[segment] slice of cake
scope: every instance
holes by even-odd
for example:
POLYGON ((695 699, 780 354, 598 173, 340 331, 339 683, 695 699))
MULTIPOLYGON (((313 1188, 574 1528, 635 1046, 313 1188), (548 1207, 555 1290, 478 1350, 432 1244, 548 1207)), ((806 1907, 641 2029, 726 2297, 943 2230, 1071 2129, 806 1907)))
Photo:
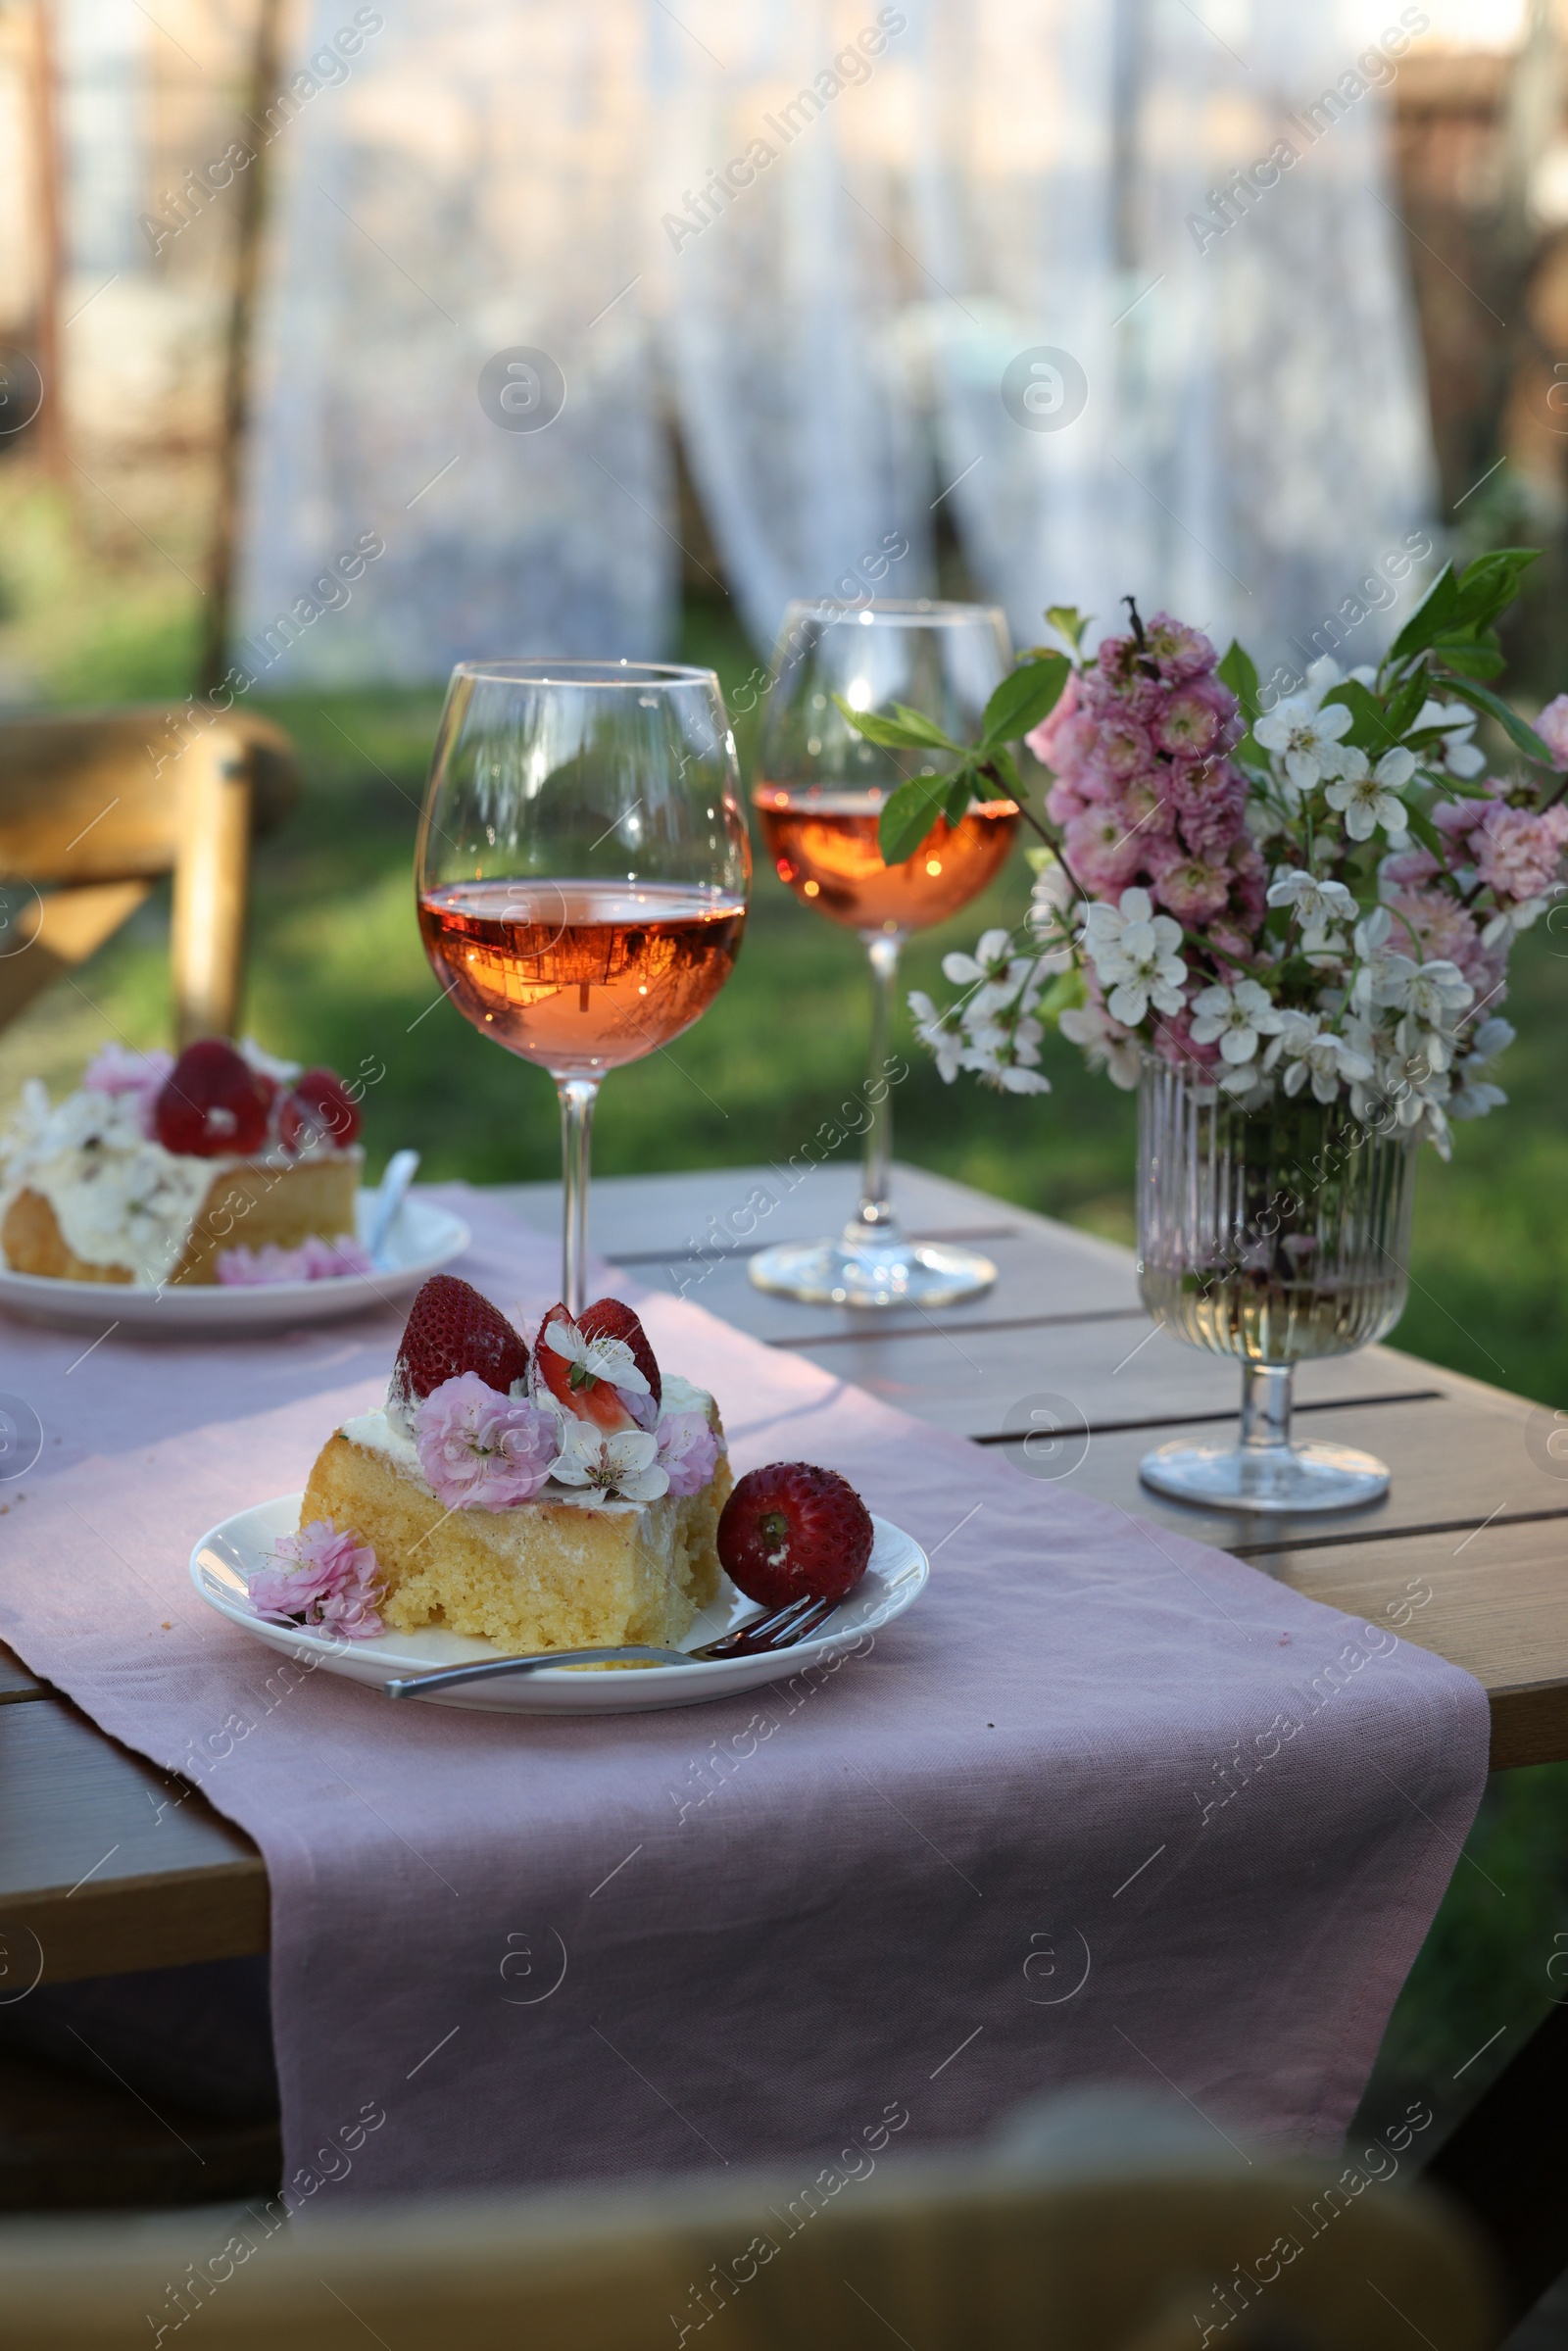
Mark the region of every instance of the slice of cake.
POLYGON ((356 1203, 363 1164, 358 1104, 336 1073, 275 1061, 249 1041, 240 1049, 214 1038, 189 1046, 179 1057, 108 1046, 96 1056, 79 1089, 53 1107, 37 1080, 24 1087, 21 1109, 0 1138, 0 1251, 12 1270, 48 1277, 144 1287, 255 1280, 258 1266, 295 1270, 275 1254, 318 1242, 337 1245, 299 1272, 368 1270, 355 1237, 356 1203))
POLYGON ((662 1375, 638 1317, 617 1300, 601 1300, 576 1321, 560 1305, 544 1318, 533 1352, 510 1322, 467 1283, 440 1274, 425 1284, 412 1306, 384 1408, 349 1420, 329 1439, 313 1467, 287 1567, 252 1595, 270 1611, 324 1624, 312 1560, 374 1554, 376 1624, 406 1631, 431 1625, 489 1640, 508 1652, 643 1642, 675 1645, 721 1588, 715 1527, 733 1482, 713 1398, 683 1379, 662 1375))

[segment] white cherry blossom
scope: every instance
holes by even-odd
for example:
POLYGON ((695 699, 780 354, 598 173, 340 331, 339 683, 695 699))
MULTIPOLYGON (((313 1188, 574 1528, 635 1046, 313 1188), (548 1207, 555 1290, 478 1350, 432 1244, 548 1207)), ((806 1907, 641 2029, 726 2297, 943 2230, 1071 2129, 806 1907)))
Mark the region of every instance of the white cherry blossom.
POLYGON ((1265 1066, 1271 1068, 1284 1059, 1283 1088, 1287 1096, 1298 1096, 1309 1083, 1315 1100, 1326 1104, 1336 1101, 1342 1083, 1363 1083, 1374 1075, 1374 1061, 1340 1034, 1323 1030, 1321 1014, 1290 1010, 1281 1016, 1280 1031, 1266 1052, 1265 1066))
POLYGON ((1310 790, 1324 780, 1341 774, 1345 758, 1340 742, 1353 724, 1352 713, 1341 704, 1319 708, 1305 695, 1283 700, 1273 710, 1257 720, 1252 731, 1257 742, 1283 761, 1285 777, 1298 792, 1310 790))
POLYGON ((1313 930, 1355 914, 1355 898, 1344 883, 1316 876, 1303 867, 1280 866, 1268 890, 1266 903, 1273 907, 1289 906, 1304 930, 1313 930))
POLYGON ((1061 1034, 1084 1051, 1090 1068, 1103 1070, 1120 1090, 1131 1091, 1139 1083, 1142 1055, 1136 1040, 1099 1005, 1085 1004, 1062 1011, 1057 1024, 1061 1034))
POLYGON ((1222 1059, 1231 1064, 1249 1063, 1257 1053, 1260 1037, 1278 1032, 1283 1016, 1273 1004, 1265 990, 1255 981, 1244 977, 1230 986, 1215 983, 1191 999, 1193 1043, 1203 1046, 1218 1041, 1222 1059))
POLYGON ((606 1433, 587 1421, 573 1419, 563 1422, 561 1450, 550 1465, 550 1475, 564 1485, 596 1488, 605 1497, 638 1501, 657 1499, 667 1492, 669 1481, 664 1469, 657 1465, 658 1438, 640 1430, 606 1433))
POLYGON ((1107 1006, 1111 1016, 1125 1027, 1134 1028, 1146 1017, 1151 1004, 1169 1016, 1182 1008, 1187 967, 1180 955, 1181 926, 1169 916, 1155 913, 1149 892, 1136 886, 1123 892, 1116 909, 1100 903, 1088 908, 1082 935, 1100 980, 1108 989, 1107 1006))
POLYGON ((1408 815, 1398 793, 1416 771, 1415 756, 1401 745, 1386 753, 1374 768, 1370 767, 1366 754, 1357 747, 1347 747, 1341 777, 1326 787, 1325 798, 1329 807, 1344 813, 1348 836, 1355 841, 1367 841, 1381 824, 1394 845, 1407 841, 1408 815))
POLYGON ((1410 732, 1441 729, 1445 737, 1439 756, 1447 772, 1461 778, 1470 778, 1483 771, 1487 763, 1485 754, 1474 745, 1472 738, 1477 722, 1477 713, 1463 703, 1442 703, 1430 698, 1420 709, 1410 732))
POLYGON ((569 1363, 575 1375, 571 1384, 575 1389, 596 1378, 618 1390, 646 1396, 651 1393, 648 1380, 636 1364, 630 1347, 623 1341, 612 1338, 589 1338, 575 1323, 558 1322, 549 1324, 542 1334, 544 1344, 569 1363))
POLYGON ((939 1009, 923 991, 911 991, 906 1001, 914 1017, 916 1038, 934 1054, 940 1075, 945 1083, 952 1083, 962 1066, 966 1040, 962 1015, 957 1004, 939 1009))
POLYGON ((975 1011, 986 1011, 1012 1000, 1034 969, 1035 959, 1032 955, 1018 955, 1013 950, 1012 933, 997 927, 983 934, 972 956, 957 950, 945 955, 942 967, 945 977, 954 984, 975 990, 969 1001, 975 1011))

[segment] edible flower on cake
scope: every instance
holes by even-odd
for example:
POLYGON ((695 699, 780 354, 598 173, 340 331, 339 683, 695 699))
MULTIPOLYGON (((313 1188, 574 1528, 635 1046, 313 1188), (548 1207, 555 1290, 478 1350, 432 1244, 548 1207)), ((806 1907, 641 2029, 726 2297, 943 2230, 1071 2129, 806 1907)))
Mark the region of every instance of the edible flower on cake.
POLYGON ((350 1088, 332 1071, 276 1060, 254 1044, 206 1038, 173 1056, 108 1044, 94 1058, 79 1089, 54 1105, 39 1080, 25 1084, 18 1110, 0 1136, 0 1254, 13 1270, 35 1275, 144 1287, 322 1277, 364 1267, 353 1228, 363 1156, 357 1143, 361 1117, 350 1088), (297 1251, 311 1244, 335 1244, 344 1262, 330 1265, 318 1256, 281 1265, 267 1253, 297 1251))
POLYGON ((534 1347, 483 1295, 453 1275, 434 1275, 416 1297, 394 1364, 384 1408, 347 1420, 318 1454, 302 1504, 302 1527, 323 1523, 373 1556, 385 1625, 399 1631, 436 1624, 514 1652, 642 1641, 676 1643, 721 1588, 714 1532, 732 1482, 716 1404, 702 1389, 661 1370, 639 1317, 620 1300, 602 1299, 575 1318, 561 1304, 544 1316, 534 1347))

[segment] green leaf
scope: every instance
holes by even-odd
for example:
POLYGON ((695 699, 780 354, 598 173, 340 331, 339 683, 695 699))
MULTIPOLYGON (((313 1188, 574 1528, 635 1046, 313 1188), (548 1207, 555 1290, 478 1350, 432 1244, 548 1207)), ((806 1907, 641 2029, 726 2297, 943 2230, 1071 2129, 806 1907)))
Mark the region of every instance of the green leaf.
POLYGON ((1002 681, 987 702, 982 721, 982 746, 1020 740, 1054 710, 1071 673, 1071 664, 1064 655, 1054 654, 1020 665, 1002 681))
POLYGON ((1077 650, 1081 648, 1082 640, 1091 616, 1080 613, 1076 608, 1054 606, 1046 610, 1045 615, 1050 625, 1054 628, 1077 650))
POLYGON ((882 747, 891 749, 939 748, 957 757, 963 757, 963 747, 955 743, 918 712, 907 711, 896 705, 899 715, 893 718, 856 710, 836 692, 831 699, 851 726, 865 739, 882 747))
POLYGON ((898 787, 888 798, 879 815, 878 844, 884 862, 889 865, 901 863, 915 852, 943 813, 951 778, 917 777, 898 787))
POLYGON ((1446 563, 1432 586, 1396 638, 1386 658, 1388 661, 1400 661, 1426 649, 1439 631, 1449 624, 1458 599, 1458 588, 1450 563, 1446 563))
POLYGON ((901 703, 894 703, 895 719, 908 730, 909 739, 926 747, 946 750, 962 757, 967 747, 958 744, 924 713, 901 703))
POLYGON ((1455 698, 1495 718, 1517 748, 1529 759, 1547 767, 1553 766, 1553 757, 1545 743, 1498 697, 1478 682, 1451 677, 1446 682, 1455 698))
POLYGON ((1444 839, 1429 816, 1423 811, 1406 803, 1406 815, 1410 834, 1425 848, 1442 861, 1446 861, 1444 839))
POLYGON ((943 812, 950 827, 955 829, 961 820, 974 795, 977 780, 972 769, 966 766, 958 771, 951 781, 943 808, 943 812))
POLYGON ((1002 746, 993 746, 987 751, 976 785, 977 793, 984 777, 989 775, 1006 797, 1021 801, 1024 795, 1017 767, 1009 751, 1002 746))
POLYGON ((1324 705, 1338 704, 1349 710, 1354 724, 1343 740, 1370 754, 1381 755, 1398 739, 1391 728, 1384 705, 1364 684, 1354 679, 1348 679, 1324 696, 1324 705))
POLYGON ((1243 712, 1250 723, 1260 714, 1257 671, 1250 658, 1234 638, 1218 667, 1218 675, 1235 695, 1243 712))
POLYGON ((1397 742, 1406 736, 1429 696, 1428 678, 1425 670, 1418 670, 1396 690, 1387 708, 1387 723, 1391 734, 1397 742))
POLYGON ((1504 658, 1498 650, 1472 639, 1444 635, 1437 639, 1433 648, 1434 666, 1443 672, 1450 672, 1469 677, 1489 678, 1498 675, 1506 665, 1504 658))
POLYGON ((1480 629, 1514 600, 1524 571, 1540 558, 1540 550, 1512 548, 1493 550, 1473 561, 1459 577, 1450 625, 1480 629))

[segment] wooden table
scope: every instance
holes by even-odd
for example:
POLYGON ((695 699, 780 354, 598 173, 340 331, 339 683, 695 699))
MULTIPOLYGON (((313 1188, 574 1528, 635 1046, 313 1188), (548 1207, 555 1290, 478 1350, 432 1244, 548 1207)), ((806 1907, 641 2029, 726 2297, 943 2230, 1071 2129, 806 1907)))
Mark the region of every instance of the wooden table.
MULTIPOLYGON (((974 1242, 999 1264, 995 1291, 963 1307, 874 1314, 800 1305, 758 1293, 746 1273, 751 1249, 835 1229, 854 1203, 857 1171, 841 1162, 811 1169, 740 1169, 598 1182, 594 1196, 594 1246, 648 1286, 676 1291, 772 1346, 796 1350, 913 1415, 1021 1457, 1026 1438, 1035 1474, 1058 1476, 1129 1512, 1228 1548, 1313 1598, 1394 1628, 1474 1673, 1490 1694, 1494 1769, 1568 1757, 1568 1441, 1550 1449, 1554 1416, 1505 1393, 1383 1347, 1301 1368, 1297 1387, 1305 1428, 1373 1449, 1394 1471, 1390 1495, 1368 1509, 1325 1520, 1206 1515, 1158 1498, 1138 1484, 1138 1459, 1152 1444, 1236 1417, 1239 1368, 1175 1343, 1143 1312, 1129 1251, 916 1169, 900 1169, 897 1190, 906 1223, 918 1236, 974 1242)), ((159 1818, 159 1803, 174 1789, 0 1650, 0 1989, 20 1986, 41 1963, 48 1981, 260 1951, 268 1942, 267 1875, 253 1844, 193 1792, 159 1818)), ((1544 2100, 1568 2086, 1568 2025, 1559 2009, 1439 2158, 1452 2183, 1485 2209, 1503 2147, 1544 2122, 1544 2100)), ((1568 2231, 1554 2209, 1538 2214, 1520 2262, 1568 2262, 1568 2231)), ((508 1194, 527 1221, 554 1231, 560 1213, 557 1188, 531 1185, 508 1194)))

